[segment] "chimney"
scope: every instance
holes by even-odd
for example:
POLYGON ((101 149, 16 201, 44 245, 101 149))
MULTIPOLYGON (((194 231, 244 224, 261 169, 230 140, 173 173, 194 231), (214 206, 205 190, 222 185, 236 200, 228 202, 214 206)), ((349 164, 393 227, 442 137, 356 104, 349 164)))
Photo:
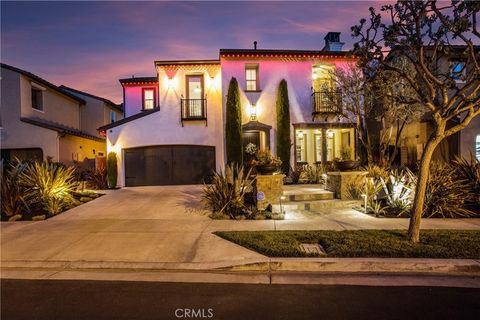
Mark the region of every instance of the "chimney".
POLYGON ((253 42, 254 46, 254 50, 257 50, 257 41, 255 41, 253 42))
POLYGON ((324 39, 325 41, 325 47, 321 50, 324 51, 341 51, 344 44, 343 42, 340 42, 340 32, 328 32, 324 39))

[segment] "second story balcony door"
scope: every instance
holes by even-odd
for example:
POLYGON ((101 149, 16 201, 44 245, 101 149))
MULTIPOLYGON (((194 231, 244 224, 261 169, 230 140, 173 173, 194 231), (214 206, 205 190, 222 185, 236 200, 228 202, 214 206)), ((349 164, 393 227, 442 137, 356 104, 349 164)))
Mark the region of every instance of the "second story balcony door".
POLYGON ((203 107, 204 101, 204 82, 203 75, 187 75, 187 99, 186 118, 205 118, 203 107))

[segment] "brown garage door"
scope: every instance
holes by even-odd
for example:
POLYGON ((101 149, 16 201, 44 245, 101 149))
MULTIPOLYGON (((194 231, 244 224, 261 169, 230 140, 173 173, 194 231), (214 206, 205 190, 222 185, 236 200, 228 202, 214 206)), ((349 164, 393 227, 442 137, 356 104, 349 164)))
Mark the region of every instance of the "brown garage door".
POLYGON ((171 185, 192 184, 200 184, 204 182, 209 182, 213 171, 215 170, 215 147, 209 146, 183 145, 162 145, 128 149, 124 149, 125 163, 125 186, 171 185))

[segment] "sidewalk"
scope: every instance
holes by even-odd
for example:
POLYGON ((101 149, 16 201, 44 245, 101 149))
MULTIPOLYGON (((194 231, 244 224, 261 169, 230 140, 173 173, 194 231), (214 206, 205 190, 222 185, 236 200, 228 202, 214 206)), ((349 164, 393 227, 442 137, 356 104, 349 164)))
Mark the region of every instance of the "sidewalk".
MULTIPOLYGON (((309 279, 317 274, 324 278, 342 274, 353 276, 394 274, 404 276, 415 274, 421 275, 465 277, 478 283, 480 272, 479 260, 371 259, 331 259, 327 258, 307 259, 272 259, 215 236, 212 232, 219 231, 252 230, 303 230, 326 229, 334 230, 357 229, 402 229, 407 227, 409 219, 379 219, 351 210, 332 209, 326 212, 312 213, 289 212, 285 221, 246 221, 212 220, 198 210, 199 188, 190 186, 170 187, 126 188, 99 198, 46 221, 1 223, 1 278, 54 278, 123 277, 127 280, 147 280, 151 278, 175 281, 182 278, 181 273, 193 274, 192 281, 214 281, 218 278, 230 281, 264 281, 261 283, 274 283, 280 279, 293 279, 293 274, 306 273, 309 279), (278 274, 290 274, 281 278, 278 274)), ((480 229, 480 219, 462 219, 454 220, 431 219, 422 221, 422 229, 480 229)))

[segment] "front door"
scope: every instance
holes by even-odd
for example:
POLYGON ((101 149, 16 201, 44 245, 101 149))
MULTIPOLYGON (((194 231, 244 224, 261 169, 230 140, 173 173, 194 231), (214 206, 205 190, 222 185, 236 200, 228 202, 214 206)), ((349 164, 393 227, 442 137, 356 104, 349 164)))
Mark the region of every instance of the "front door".
POLYGON ((260 142, 260 132, 258 131, 247 131, 243 132, 243 143, 244 157, 244 161, 249 164, 254 157, 255 156, 246 152, 246 147, 251 143, 256 146, 256 150, 260 150, 261 147, 260 142))
POLYGON ((204 86, 204 82, 203 75, 187 75, 186 79, 187 81, 187 108, 186 113, 187 117, 192 118, 199 117, 203 117, 203 108, 204 86))

